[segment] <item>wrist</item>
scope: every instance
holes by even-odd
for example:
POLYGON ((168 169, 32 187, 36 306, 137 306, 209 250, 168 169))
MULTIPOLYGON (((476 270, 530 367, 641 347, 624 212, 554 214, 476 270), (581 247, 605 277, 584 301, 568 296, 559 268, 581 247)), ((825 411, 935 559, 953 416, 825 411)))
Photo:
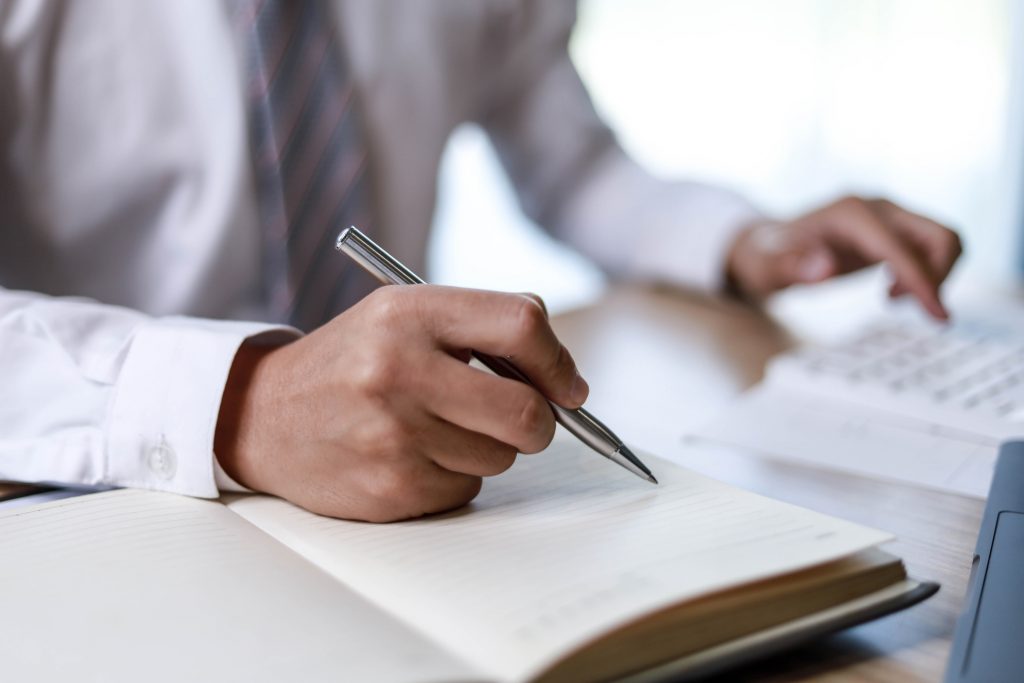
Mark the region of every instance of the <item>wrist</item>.
POLYGON ((257 455, 259 438, 254 432, 260 421, 258 389, 265 381, 266 361, 271 352, 278 347, 246 342, 240 346, 234 357, 222 397, 214 438, 214 454, 220 466, 229 477, 243 486, 255 490, 263 490, 259 483, 257 455))

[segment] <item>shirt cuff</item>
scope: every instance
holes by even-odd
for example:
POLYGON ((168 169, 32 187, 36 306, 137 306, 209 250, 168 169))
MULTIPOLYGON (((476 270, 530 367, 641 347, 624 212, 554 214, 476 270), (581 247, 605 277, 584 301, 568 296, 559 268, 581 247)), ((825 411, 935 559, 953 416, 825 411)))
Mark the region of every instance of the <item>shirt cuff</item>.
POLYGON ((108 428, 104 481, 110 484, 167 491, 194 496, 214 498, 219 494, 213 442, 222 396, 228 374, 239 346, 247 340, 270 344, 285 343, 301 335, 292 328, 264 324, 179 317, 167 317, 144 323, 135 333, 115 388, 108 428))
POLYGON ((742 198, 727 190, 697 183, 667 183, 654 205, 657 209, 647 212, 639 223, 625 265, 630 274, 686 288, 719 293, 725 289, 729 250, 741 231, 764 217, 742 198))
POLYGON ((584 187, 580 188, 567 210, 564 237, 615 276, 656 281, 704 291, 724 290, 728 251, 741 230, 764 217, 751 203, 735 192, 708 184, 688 181, 673 182, 657 179, 623 154, 609 154, 597 167, 584 187))

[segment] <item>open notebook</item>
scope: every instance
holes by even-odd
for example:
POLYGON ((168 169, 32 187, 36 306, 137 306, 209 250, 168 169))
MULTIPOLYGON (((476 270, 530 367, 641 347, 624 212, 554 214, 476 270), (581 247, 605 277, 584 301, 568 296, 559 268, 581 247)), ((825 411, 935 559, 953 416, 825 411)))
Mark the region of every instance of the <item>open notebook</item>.
POLYGON ((235 497, 225 504, 151 492, 119 490, 9 511, 0 516, 0 663, 10 680, 88 676, 97 680, 188 680, 196 677, 254 681, 589 681, 632 675, 640 680, 705 670, 917 602, 936 589, 907 579, 901 562, 875 548, 887 534, 741 491, 657 459, 658 487, 631 477, 572 441, 559 439, 542 455, 523 457, 509 472, 487 481, 479 498, 467 508, 444 515, 386 526, 320 518, 279 500, 261 496, 235 497))

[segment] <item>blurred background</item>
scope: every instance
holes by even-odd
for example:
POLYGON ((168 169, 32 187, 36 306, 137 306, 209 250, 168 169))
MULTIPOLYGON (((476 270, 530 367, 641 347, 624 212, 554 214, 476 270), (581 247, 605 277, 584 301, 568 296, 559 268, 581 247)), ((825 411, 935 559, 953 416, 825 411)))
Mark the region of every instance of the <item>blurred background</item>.
MULTIPOLYGON (((888 197, 960 230, 967 252, 954 276, 1004 284, 1020 277, 1024 263, 1024 72, 1021 42, 1024 5, 1007 0, 609 0, 582 0, 571 54, 598 107, 629 152, 658 175, 708 180, 738 189, 769 214, 787 217, 849 192, 888 197)), ((478 128, 466 126, 455 133, 445 155, 430 263, 431 279, 442 283, 539 292, 555 311, 586 303, 600 294, 604 278, 584 260, 559 247, 521 215, 487 138, 478 128)))

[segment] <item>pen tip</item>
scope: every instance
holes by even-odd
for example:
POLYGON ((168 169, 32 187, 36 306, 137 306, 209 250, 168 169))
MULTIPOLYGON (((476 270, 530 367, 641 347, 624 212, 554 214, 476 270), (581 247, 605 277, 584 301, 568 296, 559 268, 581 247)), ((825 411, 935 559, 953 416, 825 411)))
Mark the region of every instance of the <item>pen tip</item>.
POLYGON ((617 462, 638 476, 654 484, 658 484, 658 481, 646 466, 629 449, 624 443, 617 449, 616 453, 624 459, 617 462))

